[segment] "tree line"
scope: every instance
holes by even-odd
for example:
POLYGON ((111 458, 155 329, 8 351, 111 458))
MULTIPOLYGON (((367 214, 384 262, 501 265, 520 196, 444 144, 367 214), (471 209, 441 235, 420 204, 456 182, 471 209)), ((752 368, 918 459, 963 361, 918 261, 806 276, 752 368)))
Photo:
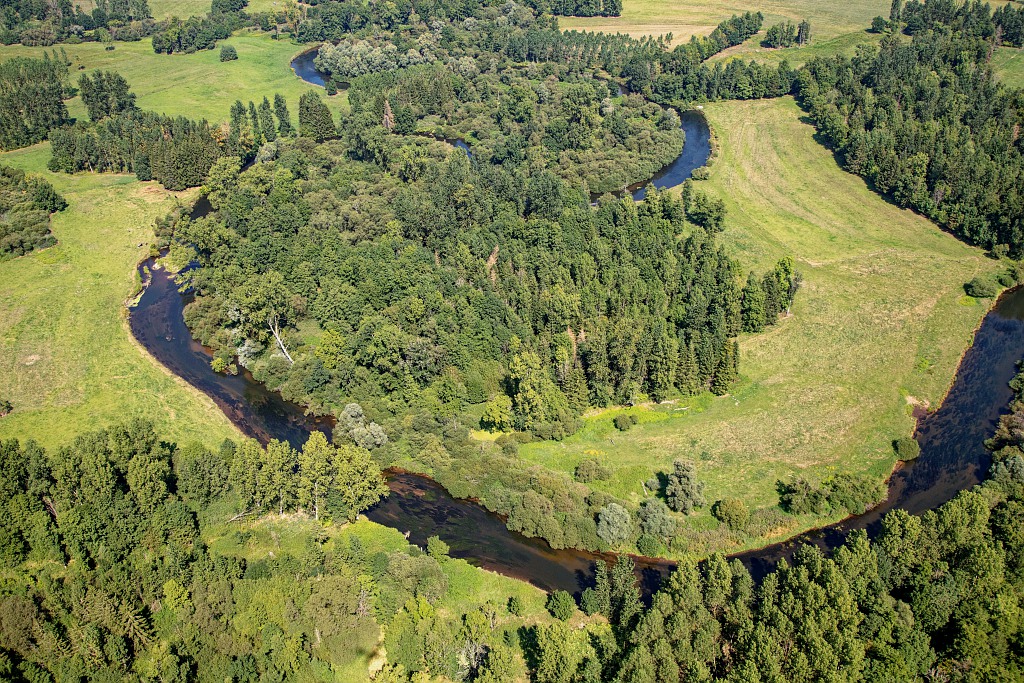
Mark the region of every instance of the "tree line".
POLYGON ((891 197, 897 204, 915 209, 968 242, 1020 255, 1024 242, 1021 224, 1024 207, 1016 180, 1022 172, 1021 142, 1018 134, 1023 108, 1021 91, 1005 89, 994 81, 988 61, 996 28, 989 6, 971 2, 957 7, 946 0, 907 4, 899 15, 914 34, 908 42, 897 33, 885 36, 879 49, 853 58, 841 56, 813 59, 799 75, 799 96, 823 137, 837 151, 845 168, 867 179, 876 190, 891 197), (956 101, 971 101, 971 107, 955 106, 956 101))
POLYGON ((55 54, 45 54, 43 59, 15 57, 0 63, 0 149, 9 150, 34 144, 45 139, 51 129, 64 125, 70 120, 64 99, 69 94, 67 62, 55 54))

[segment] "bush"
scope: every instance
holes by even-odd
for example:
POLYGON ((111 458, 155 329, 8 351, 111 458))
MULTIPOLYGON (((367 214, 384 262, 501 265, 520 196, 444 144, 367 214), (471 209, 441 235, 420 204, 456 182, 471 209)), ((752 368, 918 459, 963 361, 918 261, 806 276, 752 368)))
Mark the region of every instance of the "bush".
POLYGON ((707 166, 702 166, 693 170, 691 174, 691 178, 695 180, 706 180, 709 178, 710 174, 709 170, 707 166))
POLYGON ((659 557, 663 555, 665 551, 665 546, 659 538, 650 534, 642 534, 637 541, 637 550, 641 555, 649 557, 659 557))
POLYGON ((920 453, 920 447, 917 441, 910 437, 902 437, 894 440, 893 445, 894 450, 899 460, 908 461, 917 458, 920 453))
POLYGON ((599 537, 610 545, 615 546, 623 543, 630 538, 633 532, 633 527, 631 515, 627 510, 617 503, 609 503, 601 509, 598 515, 597 533, 599 537))
POLYGON ((873 17, 871 24, 871 28, 872 32, 877 33, 881 33, 885 32, 888 28, 888 21, 884 17, 880 16, 873 17))
POLYGON ((438 561, 448 557, 450 549, 448 544, 435 535, 428 538, 427 541, 426 547, 428 555, 438 561))
POLYGON ((237 51, 233 46, 229 45, 222 45, 220 52, 220 62, 226 62, 236 60, 238 59, 237 51))
POLYGON ((998 285, 988 278, 976 277, 964 285, 965 292, 970 296, 978 298, 987 298, 994 297, 998 292, 998 285))
POLYGON ((563 590, 558 590, 550 594, 546 606, 549 612, 556 618, 562 621, 566 621, 571 618, 576 610, 576 603, 570 594, 563 590))
POLYGON ((508 601, 507 606, 508 611, 511 615, 519 617, 523 616, 524 608, 522 601, 518 596, 511 596, 508 601))
POLYGON ((583 461, 575 468, 574 477, 579 483, 589 483, 595 481, 608 479, 611 474, 610 469, 601 464, 597 459, 591 458, 583 461))
POLYGON ((616 428, 620 431, 627 431, 638 422, 637 418, 630 414, 620 414, 614 418, 613 423, 616 428))
POLYGON ((721 522, 727 525, 730 529, 737 530, 743 529, 749 520, 749 512, 746 506, 741 500, 733 498, 727 498, 716 501, 711 508, 712 515, 721 522))
POLYGON ((13 405, 8 400, 4 399, 0 399, 0 417, 3 417, 10 413, 13 409, 13 405))

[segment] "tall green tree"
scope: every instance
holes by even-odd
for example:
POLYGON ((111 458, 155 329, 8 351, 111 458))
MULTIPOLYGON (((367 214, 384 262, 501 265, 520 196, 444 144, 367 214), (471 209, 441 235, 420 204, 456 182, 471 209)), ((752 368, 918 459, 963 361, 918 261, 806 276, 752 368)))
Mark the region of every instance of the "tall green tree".
POLYGON ((308 91, 301 96, 299 102, 299 135, 306 137, 310 137, 319 143, 337 136, 337 129, 334 123, 330 110, 316 91, 308 91))

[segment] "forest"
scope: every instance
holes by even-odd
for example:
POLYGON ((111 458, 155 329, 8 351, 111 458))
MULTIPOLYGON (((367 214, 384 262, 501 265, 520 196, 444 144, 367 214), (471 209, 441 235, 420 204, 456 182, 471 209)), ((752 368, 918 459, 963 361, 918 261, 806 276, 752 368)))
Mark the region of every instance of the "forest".
MULTIPOLYGON (((446 574, 447 546, 434 536, 423 548, 374 551, 354 534, 312 533, 300 547, 258 559, 215 551, 205 539, 227 518, 263 513, 272 518, 294 510, 321 519, 349 520, 388 491, 369 451, 354 445, 333 446, 317 432, 298 450, 283 442, 227 441, 218 450, 168 444, 143 420, 84 435, 51 455, 32 443, 0 442, 0 539, 0 671, 8 681, 111 680, 167 681, 320 678, 374 647, 383 628, 386 662, 374 680, 395 682, 443 676, 450 680, 564 682, 782 681, 1017 680, 1024 672, 1018 603, 1024 580, 1024 463, 1016 430, 1024 375, 1014 378, 1015 403, 992 443, 996 457, 987 481, 918 518, 899 510, 887 514, 876 537, 857 531, 831 556, 805 545, 757 582, 740 562, 715 555, 701 562, 682 561, 656 594, 644 600, 629 556, 598 563, 592 584, 575 597, 558 590, 547 599, 552 620, 525 620, 521 598, 492 599, 474 610, 454 614, 443 607, 455 589, 446 574)), ((251 529, 230 532, 238 541, 251 536, 251 529)))
MULTIPOLYGON (((0 260, 23 255, 35 249, 47 248, 56 242, 49 228, 51 214, 63 210, 68 204, 47 181, 37 177, 27 176, 24 171, 0 165, 0 260)), ((9 404, 6 410, 0 411, 5 413, 10 410, 9 404)))

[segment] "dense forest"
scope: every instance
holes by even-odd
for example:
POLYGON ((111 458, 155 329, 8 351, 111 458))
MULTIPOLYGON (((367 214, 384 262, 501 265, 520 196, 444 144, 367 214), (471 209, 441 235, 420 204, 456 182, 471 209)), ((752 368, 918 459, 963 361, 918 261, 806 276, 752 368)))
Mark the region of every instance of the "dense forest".
MULTIPOLYGON (((49 46, 59 42, 81 41, 87 31, 101 29, 121 40, 138 40, 151 31, 153 24, 147 0, 99 0, 93 4, 91 12, 84 12, 80 4, 73 5, 70 0, 59 0, 55 2, 40 2, 32 0, 11 0, 0 5, 0 43, 7 45, 19 42, 27 46, 49 46)), ((97 35, 91 35, 95 39, 99 39, 97 35)))
POLYGON ((864 178, 900 205, 916 209, 968 242, 1020 256, 1024 247, 1024 195, 1020 192, 1024 161, 1019 130, 1024 119, 1024 93, 998 86, 988 65, 995 35, 1001 30, 987 5, 971 2, 957 6, 950 0, 930 0, 893 6, 895 17, 913 37, 908 40, 895 33, 884 38, 878 51, 862 49, 855 57, 836 56, 813 59, 799 75, 799 95, 821 134, 837 152, 846 168, 864 178))
POLYGON ((64 98, 69 95, 67 60, 54 54, 47 54, 43 60, 17 57, 0 62, 0 150, 8 150, 30 145, 45 139, 51 129, 65 124, 70 120, 64 98))
MULTIPOLYGON (((68 203, 45 180, 28 176, 21 170, 0 165, 0 260, 13 256, 19 256, 33 250, 48 247, 56 242, 50 231, 50 214, 65 209, 68 203)), ((9 412, 9 408, 2 413, 9 412)))

